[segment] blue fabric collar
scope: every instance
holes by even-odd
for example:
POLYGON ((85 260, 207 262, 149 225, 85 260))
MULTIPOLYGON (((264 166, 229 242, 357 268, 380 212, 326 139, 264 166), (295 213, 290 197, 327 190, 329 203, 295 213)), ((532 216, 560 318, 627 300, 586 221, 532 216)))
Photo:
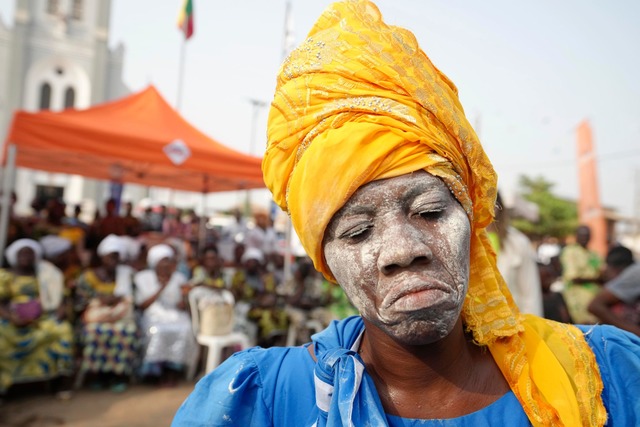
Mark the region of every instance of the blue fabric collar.
POLYGON ((382 405, 371 377, 365 374, 365 366, 357 351, 364 328, 364 323, 358 315, 339 322, 334 322, 322 332, 312 337, 314 349, 317 361, 314 371, 314 376, 316 403, 319 413, 315 426, 348 427, 365 425, 388 426, 382 405))

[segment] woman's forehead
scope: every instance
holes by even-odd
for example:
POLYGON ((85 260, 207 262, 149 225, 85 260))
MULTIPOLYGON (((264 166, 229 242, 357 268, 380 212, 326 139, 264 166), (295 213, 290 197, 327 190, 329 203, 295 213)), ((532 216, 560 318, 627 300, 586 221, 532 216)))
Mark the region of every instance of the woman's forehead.
POLYGON ((449 193, 447 188, 441 180, 425 171, 420 170, 412 173, 390 178, 369 182, 361 187, 350 197, 345 206, 359 203, 367 199, 379 197, 402 197, 411 198, 426 192, 445 192, 449 193))

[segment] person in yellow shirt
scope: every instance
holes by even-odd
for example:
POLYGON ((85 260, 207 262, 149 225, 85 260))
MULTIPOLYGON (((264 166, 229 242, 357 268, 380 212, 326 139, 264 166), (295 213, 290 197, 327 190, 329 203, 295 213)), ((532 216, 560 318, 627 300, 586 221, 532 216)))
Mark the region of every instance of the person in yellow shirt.
POLYGON ((600 289, 602 261, 598 254, 588 249, 591 233, 588 226, 582 225, 577 228, 575 236, 577 242, 566 246, 562 251, 560 258, 562 266, 562 276, 565 286, 563 293, 571 317, 576 324, 595 324, 599 319, 588 311, 588 306, 600 289))

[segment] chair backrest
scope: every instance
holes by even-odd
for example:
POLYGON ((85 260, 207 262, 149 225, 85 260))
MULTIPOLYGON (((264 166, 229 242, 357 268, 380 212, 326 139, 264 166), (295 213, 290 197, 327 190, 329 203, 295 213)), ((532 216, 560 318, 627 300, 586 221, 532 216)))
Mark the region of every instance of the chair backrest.
POLYGON ((195 337, 199 334, 208 335, 226 335, 232 331, 234 324, 234 298, 232 293, 225 289, 210 289, 203 287, 196 287, 190 291, 188 296, 192 320, 192 327, 195 337))

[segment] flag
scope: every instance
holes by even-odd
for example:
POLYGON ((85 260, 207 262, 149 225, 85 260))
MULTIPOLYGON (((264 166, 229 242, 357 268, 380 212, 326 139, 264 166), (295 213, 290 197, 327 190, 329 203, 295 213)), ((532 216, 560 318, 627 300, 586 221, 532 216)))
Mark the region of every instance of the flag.
POLYGON ((177 23, 178 27, 183 33, 186 41, 192 36, 194 31, 193 12, 193 0, 184 0, 182 7, 181 7, 177 23))

